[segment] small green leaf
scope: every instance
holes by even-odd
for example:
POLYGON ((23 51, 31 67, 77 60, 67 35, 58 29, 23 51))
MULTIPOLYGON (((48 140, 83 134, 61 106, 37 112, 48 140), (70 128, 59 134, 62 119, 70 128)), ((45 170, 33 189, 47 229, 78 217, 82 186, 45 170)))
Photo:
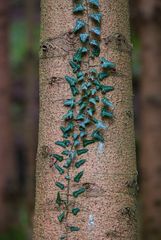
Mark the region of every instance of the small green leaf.
POLYGON ((75 8, 73 9, 73 13, 80 13, 84 11, 85 9, 85 7, 81 4, 76 4, 75 8))
POLYGON ((87 33, 83 33, 81 34, 80 35, 80 40, 82 43, 86 43, 87 42, 89 38, 89 34, 87 33))
POLYGON ((109 61, 102 57, 101 60, 100 58, 102 68, 109 69, 109 70, 117 68, 115 67, 117 66, 113 63, 109 61))
POLYGON ((83 147, 85 147, 91 144, 95 143, 95 140, 91 139, 91 140, 84 139, 83 142, 83 147))
POLYGON ((102 121, 98 120, 97 121, 96 123, 95 121, 96 125, 96 129, 99 130, 103 129, 107 129, 107 127, 102 121))
POLYGON ((96 99, 94 98, 90 98, 89 101, 91 103, 95 105, 96 105, 96 99))
POLYGON ((80 65, 71 60, 70 59, 69 63, 72 69, 73 69, 73 73, 75 73, 80 70, 80 65))
POLYGON ((101 23, 102 15, 101 13, 92 13, 94 14, 90 14, 90 18, 94 20, 95 21, 100 24, 101 23))
POLYGON ((80 137, 82 138, 86 136, 87 134, 88 133, 84 131, 80 131, 80 137))
POLYGON ((69 99, 68 99, 64 101, 64 106, 67 106, 73 108, 75 105, 75 99, 73 98, 69 99))
POLYGON ((98 36, 102 35, 101 34, 101 30, 100 27, 93 27, 91 30, 91 32, 97 35, 98 36))
POLYGON ((80 82, 84 80, 84 76, 86 75, 82 72, 78 72, 77 75, 78 82, 80 82))
POLYGON ((95 47, 99 47, 100 45, 100 43, 96 40, 94 39, 90 41, 90 45, 94 46, 95 47))
POLYGON ((79 90, 75 87, 71 87, 72 95, 75 96, 78 94, 79 94, 79 90))
POLYGON ((82 166, 86 161, 85 159, 83 159, 79 160, 79 161, 75 163, 75 167, 78 168, 82 166))
POLYGON ((60 162, 63 161, 63 156, 61 156, 57 154, 52 154, 52 157, 56 159, 56 160, 60 162))
POLYGON ((62 202, 61 195, 60 197, 60 192, 58 192, 57 194, 56 203, 59 205, 57 206, 61 206, 62 202))
POLYGON ((88 115, 91 117, 94 115, 95 109, 93 108, 88 108, 87 111, 88 115))
POLYGON ((65 76, 66 81, 70 84, 69 85, 74 87, 76 85, 77 81, 77 79, 69 76, 65 76))
POLYGON ((73 192, 73 196, 76 198, 81 194, 85 192, 86 190, 86 189, 82 187, 81 189, 80 187, 80 189, 73 192))
POLYGON ((76 22, 73 32, 76 33, 81 30, 81 29, 85 27, 86 24, 85 21, 84 21, 80 19, 79 18, 76 22))
POLYGON ((65 216, 65 212, 63 211, 58 217, 59 222, 62 222, 65 216))
POLYGON ((72 179, 71 178, 68 174, 66 177, 65 175, 65 179, 68 181, 72 179))
POLYGON ((76 118, 78 120, 84 120, 85 116, 84 114, 78 114, 76 118))
POLYGON ((99 6, 99 0, 89 0, 89 3, 94 6, 98 8, 99 6))
POLYGON ((63 155, 68 156, 70 153, 70 151, 68 150, 64 150, 62 153, 63 155))
POLYGON ((79 181, 80 183, 80 180, 82 177, 84 173, 84 171, 79 172, 74 178, 74 181, 78 183, 79 181))
POLYGON ((70 141, 69 140, 65 140, 63 141, 56 141, 55 144, 60 146, 64 148, 68 147, 70 145, 70 141))
POLYGON ((98 91, 94 88, 95 89, 91 89, 91 95, 94 96, 97 92, 98 91))
POLYGON ((96 140, 100 142, 104 142, 104 139, 100 132, 97 130, 93 131, 93 132, 91 136, 96 140))
POLYGON ((54 184, 62 190, 65 188, 64 184, 60 183, 61 182, 57 182, 54 184))
POLYGON ((62 176, 64 174, 64 170, 57 164, 54 164, 55 167, 62 176))
POLYGON ((87 102, 83 102, 80 106, 80 111, 84 110, 87 106, 89 104, 87 102))
POLYGON ((95 47, 92 51, 92 57, 98 57, 100 54, 100 47, 96 47, 95 45, 95 47))
POLYGON ((76 147, 80 145, 80 141, 77 139, 75 140, 74 141, 74 147, 76 147))
POLYGON ((81 155, 87 153, 88 151, 88 149, 80 149, 78 150, 77 151, 77 155, 81 155))
POLYGON ((64 120, 70 120, 74 118, 74 114, 73 110, 69 110, 67 113, 67 115, 66 113, 63 117, 64 120))
POLYGON ((85 47, 81 47, 81 49, 80 47, 74 55, 73 60, 74 61, 79 63, 80 61, 81 63, 82 58, 85 53, 87 53, 88 49, 85 47))
POLYGON ((69 158, 68 160, 67 158, 65 165, 64 163, 63 167, 68 169, 71 165, 72 161, 73 160, 69 158))
POLYGON ((101 116, 104 117, 109 118, 113 118, 113 113, 109 112, 108 112, 104 107, 101 112, 101 116))
POLYGON ((110 75, 106 72, 102 72, 98 74, 98 79, 101 81, 109 76, 110 75))
POLYGON ((103 99, 102 97, 102 102, 105 106, 109 107, 113 107, 113 105, 105 96, 103 99))
POLYGON ((76 215, 80 212, 80 209, 78 208, 73 208, 72 211, 73 215, 77 216, 76 215))
POLYGON ((111 86, 101 85, 101 90, 102 94, 105 94, 109 92, 114 90, 114 87, 111 86))
POLYGON ((72 135, 74 140, 77 140, 79 138, 79 134, 77 133, 73 133, 73 135, 72 135))
POLYGON ((74 127, 74 123, 73 122, 69 122, 66 128, 65 127, 65 132, 69 132, 69 131, 73 130, 74 127))
POLYGON ((80 230, 80 228, 75 226, 70 226, 69 228, 71 232, 75 232, 80 230))

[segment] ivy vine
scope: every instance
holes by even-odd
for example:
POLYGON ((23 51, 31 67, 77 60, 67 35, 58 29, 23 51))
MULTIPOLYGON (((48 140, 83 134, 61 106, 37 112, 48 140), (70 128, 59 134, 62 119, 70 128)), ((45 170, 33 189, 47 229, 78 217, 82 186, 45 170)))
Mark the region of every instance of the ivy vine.
POLYGON ((79 226, 71 225, 68 224, 68 218, 69 214, 78 215, 81 210, 75 205, 72 209, 71 204, 71 200, 76 199, 86 191, 85 187, 79 187, 85 171, 80 168, 88 161, 83 156, 89 151, 88 146, 97 142, 104 142, 103 130, 108 128, 104 122, 104 118, 111 119, 113 118, 113 105, 110 100, 106 97, 106 94, 114 90, 113 86, 106 85, 102 84, 104 79, 110 76, 111 71, 115 70, 115 64, 102 57, 100 59, 100 72, 95 68, 90 65, 90 60, 99 57, 100 53, 101 26, 102 14, 99 10, 100 6, 99 0, 73 0, 73 14, 79 16, 75 24, 73 31, 76 35, 79 34, 81 46, 77 50, 69 62, 73 72, 73 76, 65 76, 65 79, 69 85, 71 90, 72 97, 64 101, 64 106, 68 108, 67 112, 63 117, 64 125, 60 127, 62 134, 62 139, 55 142, 55 144, 61 147, 62 151, 59 153, 51 153, 50 155, 52 162, 53 160, 52 166, 58 173, 64 177, 64 182, 54 182, 58 190, 55 203, 59 211, 58 221, 65 226, 65 231, 59 240, 68 239, 69 233, 76 232, 80 230, 79 226), (103 105, 102 106, 99 119, 95 117, 95 115, 97 108, 97 104, 103 105), (78 184, 78 188, 71 192, 71 182, 78 184), (86 72, 82 67, 85 62, 87 67, 86 72), (71 176, 71 171, 75 173, 74 179, 71 176), (86 16, 86 20, 84 20, 84 16, 86 16))

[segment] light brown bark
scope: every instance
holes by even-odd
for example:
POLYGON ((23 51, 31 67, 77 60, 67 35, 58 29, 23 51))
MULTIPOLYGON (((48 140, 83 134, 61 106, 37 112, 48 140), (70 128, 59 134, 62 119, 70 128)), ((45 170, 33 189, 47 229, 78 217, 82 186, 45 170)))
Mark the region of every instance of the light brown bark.
MULTIPOLYGON (((131 63, 130 51, 131 51, 129 29, 128 0, 115 0, 109 1, 101 0, 100 3, 103 15, 102 26, 102 34, 101 55, 116 63, 117 67, 117 72, 116 76, 111 77, 105 82, 114 86, 115 90, 110 94, 110 98, 115 106, 114 112, 115 118, 105 136, 105 144, 103 152, 99 152, 97 144, 93 145, 87 155, 88 162, 84 168, 85 175, 81 183, 89 187, 88 191, 83 195, 78 198, 77 203, 83 211, 77 217, 69 216, 69 224, 80 226, 81 230, 68 236, 69 240, 106 239, 120 239, 137 240, 136 221, 136 204, 135 200, 136 172, 134 135, 132 105, 131 63)), ((68 62, 73 53, 74 41, 78 42, 77 46, 79 46, 79 41, 70 33, 74 25, 75 19, 72 13, 72 1, 54 0, 42 0, 41 5, 41 41, 42 50, 40 62, 40 112, 39 141, 37 157, 37 171, 36 175, 37 179, 34 233, 33 240, 48 239, 54 240, 59 239, 63 231, 63 225, 58 222, 57 217, 58 213, 55 207, 56 190, 54 181, 61 180, 56 172, 51 170, 45 149, 54 150, 54 142, 60 138, 61 135, 60 128, 62 116, 66 110, 63 106, 63 101, 71 96, 69 88, 64 80, 64 76, 72 73, 68 62)), ((75 186, 70 186, 74 190, 75 186)))
POLYGON ((161 223, 161 162, 161 19, 160 15, 161 11, 161 2, 154 0, 147 1, 141 0, 139 3, 140 17, 139 34, 140 34, 142 53, 141 51, 142 59, 141 91, 141 163, 142 184, 141 189, 143 211, 143 239, 150 240, 161 240, 161 231, 160 227, 161 223))
POLYGON ((0 232, 5 231, 12 226, 13 222, 16 223, 15 219, 16 219, 16 214, 14 214, 15 209, 12 204, 13 204, 15 199, 13 194, 15 190, 15 166, 13 152, 13 139, 11 121, 11 108, 10 91, 11 81, 10 77, 9 58, 9 51, 8 46, 9 48, 8 38, 9 36, 8 31, 9 21, 8 23, 9 11, 9 2, 5 0, 1 0, 0 3, 0 63, 0 207, 1 211, 0 218, 0 232))

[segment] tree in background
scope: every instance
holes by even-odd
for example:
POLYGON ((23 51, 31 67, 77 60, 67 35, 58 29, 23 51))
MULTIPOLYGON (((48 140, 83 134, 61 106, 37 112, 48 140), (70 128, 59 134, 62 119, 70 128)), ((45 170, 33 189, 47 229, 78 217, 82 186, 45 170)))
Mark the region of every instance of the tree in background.
POLYGON ((26 173, 27 199, 27 207, 29 215, 30 223, 30 228, 32 223, 32 218, 34 206, 35 181, 34 179, 35 165, 36 152, 37 144, 38 120, 38 73, 37 68, 38 63, 37 58, 35 52, 35 35, 37 23, 36 22, 36 1, 32 0, 33 1, 26 0, 26 11, 27 33, 27 48, 26 65, 25 63, 26 71, 26 79, 25 83, 26 93, 26 103, 25 126, 25 137, 27 165, 26 173))
MULTIPOLYGON (((102 32, 101 55, 111 60, 116 63, 116 72, 104 83, 114 85, 115 89, 110 95, 110 98, 114 104, 114 118, 110 123, 110 127, 105 136, 105 143, 99 144, 95 143, 90 149, 88 156, 88 160, 85 167, 85 174, 81 181, 81 185, 86 189, 86 193, 80 196, 76 203, 83 209, 76 217, 76 212, 68 217, 71 223, 76 224, 80 227, 80 232, 76 226, 69 229, 74 233, 68 237, 68 233, 59 239, 115 239, 113 238, 137 240, 136 219, 136 204, 135 200, 137 184, 134 136, 132 105, 131 60, 131 49, 129 29, 129 23, 128 0, 112 0, 110 1, 100 0, 100 9, 103 14, 102 25, 102 32)), ((62 201, 55 185, 56 180, 60 178, 64 182, 63 176, 59 174, 66 170, 58 167, 52 171, 50 167, 50 153, 58 149, 54 143, 61 137, 60 126, 62 122, 62 115, 65 113, 66 109, 63 105, 64 100, 72 97, 68 86, 63 76, 71 74, 68 61, 72 58, 72 54, 76 49, 79 41, 72 33, 73 26, 76 20, 72 13, 72 1, 54 0, 41 0, 41 47, 40 70, 40 115, 39 140, 37 158, 37 175, 36 200, 34 230, 34 240, 47 239, 58 239, 64 229, 63 214, 57 219, 58 213, 55 203, 59 205, 62 201)), ((98 60, 93 62, 94 67, 98 65, 98 60)), ((87 71, 92 69, 91 65, 87 65, 87 71)), ((86 11, 89 10, 87 0, 86 3, 86 11)), ((59 183, 59 187, 63 189, 65 187, 59 183)), ((72 189, 77 187, 72 182, 72 189)), ((88 1, 96 4, 99 1, 88 1)), ((95 21, 99 21, 99 14, 95 21)), ((68 227, 67 222, 65 222, 66 229, 68 227)), ((59 156, 55 156, 60 160, 59 156)))
POLYGON ((140 90, 141 96, 140 117, 141 127, 140 125, 141 135, 140 142, 141 146, 140 163, 142 180, 141 189, 141 193, 143 209, 143 239, 150 240, 157 240, 161 239, 161 164, 161 2, 157 0, 138 0, 138 20, 139 33, 141 44, 141 57, 142 63, 141 86, 140 90))
POLYGON ((17 192, 16 191, 15 186, 16 181, 15 174, 15 162, 13 150, 13 140, 11 116, 11 101, 10 96, 11 84, 9 60, 9 36, 8 32, 9 28, 9 1, 1 0, 0 3, 0 43, 1 41, 0 48, 0 79, 1 77, 0 84, 0 162, 1 168, 0 175, 0 207, 1 211, 0 218, 0 232, 5 231, 16 223, 17 220, 16 217, 15 201, 13 193, 17 192))

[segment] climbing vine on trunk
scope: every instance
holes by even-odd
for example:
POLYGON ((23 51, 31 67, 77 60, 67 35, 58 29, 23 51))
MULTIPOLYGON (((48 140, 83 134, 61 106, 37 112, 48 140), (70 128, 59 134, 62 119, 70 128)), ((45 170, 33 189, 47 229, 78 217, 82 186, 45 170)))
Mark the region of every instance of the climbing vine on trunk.
POLYGON ((106 97, 107 93, 114 90, 113 86, 104 85, 103 80, 108 77, 109 77, 111 72, 115 71, 115 64, 109 61, 103 57, 99 58, 100 53, 101 31, 101 26, 102 14, 99 10, 100 7, 99 0, 73 0, 73 14, 78 15, 73 31, 76 35, 79 35, 80 42, 80 46, 76 51, 69 63, 73 72, 73 76, 65 76, 65 79, 69 85, 71 90, 71 98, 64 101, 64 105, 68 108, 67 112, 63 117, 64 125, 60 127, 62 134, 59 140, 54 143, 63 149, 61 152, 56 152, 50 153, 51 162, 52 162, 50 167, 64 177, 64 181, 56 181, 55 184, 58 189, 57 196, 55 202, 60 214, 57 217, 60 224, 64 224, 65 230, 60 237, 60 240, 68 239, 69 234, 80 230, 80 227, 74 224, 70 225, 68 221, 69 214, 73 214, 76 217, 81 210, 77 205, 76 199, 81 195, 85 193, 86 189, 84 186, 81 186, 81 180, 84 175, 84 170, 81 169, 86 163, 87 161, 91 161, 91 159, 87 159, 83 156, 89 151, 88 146, 97 142, 101 145, 104 141, 103 131, 109 127, 104 119, 113 119, 113 105, 110 100, 106 97), (98 57, 100 62, 99 68, 91 65, 90 60, 98 57), (77 186, 75 190, 71 190, 71 183, 73 183, 77 186))

